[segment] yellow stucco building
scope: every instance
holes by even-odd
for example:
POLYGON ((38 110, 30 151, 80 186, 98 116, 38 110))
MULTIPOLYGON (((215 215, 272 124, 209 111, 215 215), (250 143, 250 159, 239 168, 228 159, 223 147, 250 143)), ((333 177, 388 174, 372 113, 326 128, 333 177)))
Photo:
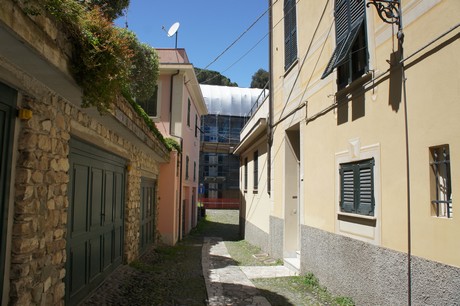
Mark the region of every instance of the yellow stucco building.
POLYGON ((358 305, 453 305, 460 302, 460 231, 459 208, 453 197, 460 179, 460 136, 460 72, 460 0, 410 0, 394 1, 335 0, 311 1, 271 1, 271 90, 272 102, 268 111, 268 138, 272 137, 267 173, 261 180, 269 180, 270 194, 260 210, 266 213, 245 215, 246 239, 259 245, 276 257, 283 257, 303 273, 312 272, 335 294, 351 296, 358 305), (394 3, 394 10, 380 11, 388 22, 383 21, 377 9, 379 4, 387 7, 394 3))

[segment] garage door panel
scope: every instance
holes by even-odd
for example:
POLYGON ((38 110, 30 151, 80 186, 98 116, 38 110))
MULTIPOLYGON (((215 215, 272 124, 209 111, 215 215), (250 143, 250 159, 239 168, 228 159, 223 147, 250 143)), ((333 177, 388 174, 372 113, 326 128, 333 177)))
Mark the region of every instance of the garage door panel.
POLYGON ((101 248, 102 242, 102 237, 97 237, 97 238, 90 240, 89 256, 90 260, 90 265, 89 274, 90 282, 94 280, 97 276, 99 276, 102 270, 101 258, 102 246, 101 248))
POLYGON ((113 232, 111 231, 112 232, 105 233, 103 239, 103 246, 104 250, 103 255, 103 268, 104 270, 108 268, 112 262, 112 258, 113 258, 112 254, 113 240, 113 232))
POLYGON ((68 252, 70 260, 66 277, 67 299, 67 304, 76 305, 90 292, 101 283, 106 276, 114 270, 117 265, 121 264, 123 251, 123 225, 125 181, 125 161, 111 153, 72 138, 70 142, 70 149, 71 181, 69 191, 69 229, 68 252))
MULTIPOLYGON (((12 183, 11 176, 11 170, 13 163, 13 151, 14 129, 16 117, 17 90, 0 83, 0 221, 0 276, 3 276, 5 271, 7 231, 8 207, 10 193, 9 192, 12 183)), ((7 296, 8 292, 3 292, 4 282, 3 284, 4 277, 0 277, 0 301, 4 295, 7 296)))
POLYGON ((73 175, 74 177, 72 186, 73 194, 72 219, 71 225, 72 227, 71 233, 72 237, 87 233, 87 219, 88 193, 88 189, 89 173, 90 169, 88 166, 77 164, 75 164, 73 170, 73 175))
POLYGON ((115 238, 114 245, 114 253, 115 261, 120 260, 121 262, 122 252, 122 246, 123 232, 122 227, 121 227, 114 229, 114 240, 115 238))
POLYGON ((145 250, 148 245, 154 243, 154 233, 155 225, 154 221, 155 213, 155 191, 156 181, 154 180, 144 178, 141 182, 141 192, 140 215, 141 218, 140 223, 140 247, 141 251, 145 250))
POLYGON ((78 267, 78 273, 72 273, 71 276, 70 291, 71 289, 72 294, 76 294, 85 287, 87 276, 86 278, 87 254, 87 241, 72 247, 70 251, 71 267, 71 271, 78 267))
POLYGON ((102 225, 102 215, 103 205, 102 207, 103 199, 103 169, 92 168, 92 173, 91 196, 91 221, 90 228, 99 227, 102 225))
POLYGON ((105 195, 104 216, 104 224, 109 224, 113 222, 113 212, 114 190, 113 173, 109 171, 108 170, 105 174, 105 195))

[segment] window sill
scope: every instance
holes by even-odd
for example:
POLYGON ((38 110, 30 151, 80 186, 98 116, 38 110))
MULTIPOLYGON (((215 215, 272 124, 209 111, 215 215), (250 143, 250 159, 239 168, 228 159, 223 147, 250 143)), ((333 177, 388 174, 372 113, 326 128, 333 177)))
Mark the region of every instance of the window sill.
POLYGON ((336 92, 336 97, 343 96, 351 93, 357 89, 363 86, 363 84, 364 84, 372 79, 372 72, 370 71, 363 75, 341 89, 336 92))
POLYGON ((286 77, 297 64, 299 61, 298 57, 285 71, 284 73, 284 77, 286 77))
POLYGON ((375 216, 368 216, 356 214, 340 212, 337 212, 337 218, 338 220, 352 223, 355 223, 368 226, 376 227, 377 219, 375 216))

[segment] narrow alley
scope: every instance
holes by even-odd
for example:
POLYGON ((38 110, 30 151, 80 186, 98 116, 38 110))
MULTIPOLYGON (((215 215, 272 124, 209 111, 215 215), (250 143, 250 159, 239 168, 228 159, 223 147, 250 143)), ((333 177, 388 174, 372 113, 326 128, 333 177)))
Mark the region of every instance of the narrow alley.
POLYGON ((97 288, 81 305, 314 305, 323 304, 315 295, 307 291, 288 290, 284 296, 274 291, 283 289, 279 282, 267 283, 263 279, 275 278, 290 284, 296 283, 295 273, 264 254, 259 254, 261 250, 239 239, 238 210, 207 210, 207 217, 199 223, 198 227, 175 247, 161 246, 149 249, 140 259, 129 265, 122 265, 97 288), (259 288, 257 280, 264 285, 259 288), (268 289, 266 285, 278 288, 268 289))

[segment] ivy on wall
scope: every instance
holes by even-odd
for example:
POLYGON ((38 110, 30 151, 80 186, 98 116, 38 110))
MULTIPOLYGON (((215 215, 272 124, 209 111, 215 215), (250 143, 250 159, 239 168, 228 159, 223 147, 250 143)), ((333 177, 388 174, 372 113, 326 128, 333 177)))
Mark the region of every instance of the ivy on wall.
POLYGON ((155 136, 170 150, 179 148, 180 146, 171 145, 171 141, 166 141, 158 130, 153 122, 135 100, 146 100, 154 94, 159 72, 158 56, 154 48, 139 41, 134 33, 126 29, 116 27, 107 13, 107 6, 103 10, 97 5, 97 1, 61 0, 15 0, 26 14, 35 15, 44 13, 52 17, 56 23, 67 35, 73 47, 71 61, 72 74, 83 91, 82 107, 89 107, 94 106, 102 114, 110 110, 113 102, 120 96, 124 96, 134 109, 144 120, 155 136))

